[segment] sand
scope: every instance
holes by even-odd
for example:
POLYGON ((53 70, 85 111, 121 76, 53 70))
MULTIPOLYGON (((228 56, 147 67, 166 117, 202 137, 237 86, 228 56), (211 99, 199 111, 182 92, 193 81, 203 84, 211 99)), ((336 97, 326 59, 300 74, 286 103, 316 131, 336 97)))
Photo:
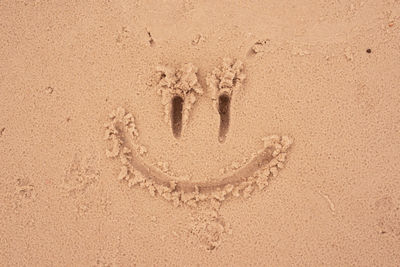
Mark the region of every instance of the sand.
POLYGON ((292 265, 324 266, 399 266, 400 259, 400 2, 396 0, 374 1, 206 1, 38 1, 1 1, 0 9, 0 261, 2 266, 284 266, 292 265))

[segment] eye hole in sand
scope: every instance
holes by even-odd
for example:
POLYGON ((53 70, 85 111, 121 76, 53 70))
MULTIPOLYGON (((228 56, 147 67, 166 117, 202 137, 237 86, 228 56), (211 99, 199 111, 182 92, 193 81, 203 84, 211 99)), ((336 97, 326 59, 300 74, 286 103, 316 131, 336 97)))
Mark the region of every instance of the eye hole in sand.
POLYGON ((197 73, 198 69, 193 63, 187 63, 178 68, 167 66, 157 66, 154 76, 156 83, 156 88, 157 92, 161 97, 161 103, 164 108, 164 121, 172 127, 172 131, 175 138, 179 138, 184 132, 190 116, 190 113, 197 99, 197 96, 203 94, 203 90, 197 79, 197 73))
POLYGON ((173 134, 175 138, 179 138, 181 136, 182 126, 182 117, 183 105, 184 101, 182 97, 178 95, 177 95, 172 98, 171 113, 171 123, 173 134))
POLYGON ((224 93, 219 96, 218 103, 218 111, 220 115, 220 121, 219 136, 219 140, 221 143, 225 141, 226 137, 227 134, 229 130, 230 116, 230 106, 231 98, 228 94, 224 93))
POLYGON ((223 143, 225 140, 229 129, 230 119, 230 109, 232 96, 234 93, 242 88, 242 84, 246 77, 243 71, 243 63, 239 60, 228 58, 224 58, 222 64, 214 69, 213 71, 207 74, 206 81, 208 88, 211 93, 211 98, 213 101, 214 105, 220 116, 219 138, 218 138, 220 143, 223 143))

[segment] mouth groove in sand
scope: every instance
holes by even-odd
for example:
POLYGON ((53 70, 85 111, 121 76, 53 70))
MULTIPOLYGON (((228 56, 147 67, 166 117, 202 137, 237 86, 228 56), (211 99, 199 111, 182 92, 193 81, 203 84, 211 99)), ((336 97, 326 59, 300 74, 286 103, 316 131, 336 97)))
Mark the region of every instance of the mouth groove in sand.
POLYGON ((183 105, 184 101, 182 97, 178 95, 177 95, 172 98, 171 113, 171 123, 173 134, 175 138, 179 138, 181 136, 182 126, 182 119, 183 105))
POLYGON ((227 134, 229 130, 230 116, 230 106, 231 98, 228 94, 224 93, 219 96, 218 103, 218 111, 220 115, 220 121, 219 136, 219 140, 221 143, 225 141, 227 134))
MULTIPOLYGON (((223 187, 229 184, 234 185, 244 181, 255 172, 267 164, 272 160, 273 148, 268 148, 255 154, 249 162, 235 171, 234 173, 217 177, 204 178, 190 181, 183 178, 173 176, 166 173, 149 163, 138 154, 132 153, 130 162, 134 168, 145 176, 151 179, 156 183, 168 186, 172 182, 176 182, 176 188, 185 192, 191 192, 196 190, 196 188, 206 192, 213 191, 214 189, 223 187)), ((134 140, 127 135, 126 135, 124 131, 120 131, 121 135, 122 145, 130 149, 130 151, 135 151, 134 140)))
POLYGON ((233 162, 230 167, 222 168, 216 176, 193 178, 187 176, 179 177, 172 173, 162 165, 157 166, 146 158, 147 149, 140 144, 138 140, 139 133, 136 128, 133 115, 125 112, 123 108, 119 108, 109 116, 111 121, 105 125, 106 129, 105 139, 110 141, 111 149, 106 150, 107 157, 114 158, 119 158, 122 164, 121 170, 118 176, 119 180, 126 181, 130 187, 137 185, 148 189, 152 196, 158 194, 178 206, 183 203, 195 206, 197 202, 206 201, 222 201, 229 195, 237 197, 241 195, 247 198, 257 185, 260 190, 267 186, 270 179, 277 176, 280 169, 284 167, 288 150, 293 141, 290 137, 274 135, 261 139, 265 142, 263 148, 254 153, 248 158, 243 159, 242 163, 233 162))

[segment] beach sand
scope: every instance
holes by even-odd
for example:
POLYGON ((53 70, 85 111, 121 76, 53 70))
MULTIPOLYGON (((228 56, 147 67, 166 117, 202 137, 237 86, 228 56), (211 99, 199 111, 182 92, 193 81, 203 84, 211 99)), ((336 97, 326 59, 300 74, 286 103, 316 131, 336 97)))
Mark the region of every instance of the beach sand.
POLYGON ((372 1, 284 1, 280 0, 260 1, 55 1, 0 1, 0 261, 2 266, 284 266, 295 265, 318 266, 400 266, 400 2, 396 0, 372 1))

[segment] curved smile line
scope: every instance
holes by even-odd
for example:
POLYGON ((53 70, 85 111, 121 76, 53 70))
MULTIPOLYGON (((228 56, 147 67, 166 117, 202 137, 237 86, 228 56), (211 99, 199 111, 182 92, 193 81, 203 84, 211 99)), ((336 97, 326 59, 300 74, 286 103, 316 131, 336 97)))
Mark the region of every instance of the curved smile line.
POLYGON ((283 162, 285 161, 287 152, 292 143, 291 138, 284 136, 280 137, 276 135, 264 138, 264 148, 253 154, 246 164, 241 167, 237 168, 235 172, 223 175, 218 179, 201 179, 191 180, 184 178, 174 176, 149 163, 143 156, 147 151, 144 147, 140 145, 137 139, 139 134, 136 128, 133 116, 122 108, 119 108, 110 115, 110 123, 106 124, 106 139, 111 141, 113 149, 105 151, 108 157, 120 157, 123 166, 119 175, 120 180, 126 180, 131 186, 138 184, 143 187, 147 187, 153 195, 157 192, 161 195, 169 194, 174 195, 181 201, 184 193, 207 194, 215 198, 216 194, 224 196, 231 193, 235 196, 235 189, 237 194, 241 191, 249 191, 254 184, 258 185, 262 190, 267 184, 270 176, 276 177, 279 169, 283 168, 283 162))

